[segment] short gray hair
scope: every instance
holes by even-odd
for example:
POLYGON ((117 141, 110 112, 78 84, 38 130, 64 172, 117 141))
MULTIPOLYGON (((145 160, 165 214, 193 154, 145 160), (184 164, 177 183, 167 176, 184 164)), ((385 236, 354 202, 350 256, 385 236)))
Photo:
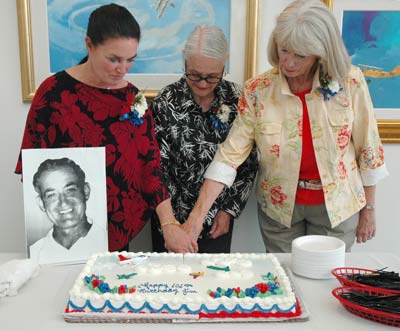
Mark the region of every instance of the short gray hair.
POLYGON ((193 56, 200 55, 221 61, 224 65, 228 58, 229 53, 228 48, 228 44, 224 33, 220 27, 214 26, 197 26, 191 33, 187 40, 183 50, 183 55, 185 60, 193 56))
POLYGON ((282 47, 297 54, 304 56, 314 55, 318 57, 324 73, 334 80, 341 80, 349 73, 351 64, 350 58, 347 51, 340 34, 339 28, 333 15, 327 6, 319 0, 296 0, 286 7, 277 19, 276 25, 270 37, 268 45, 268 59, 272 66, 278 67, 279 63, 279 59, 277 50, 278 46, 282 47))

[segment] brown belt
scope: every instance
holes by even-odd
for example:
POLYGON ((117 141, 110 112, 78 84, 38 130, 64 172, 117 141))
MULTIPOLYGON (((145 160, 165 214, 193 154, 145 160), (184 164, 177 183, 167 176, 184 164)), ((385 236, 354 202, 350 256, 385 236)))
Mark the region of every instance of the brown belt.
POLYGON ((311 180, 299 179, 298 184, 298 188, 312 190, 322 190, 322 184, 320 180, 311 180))

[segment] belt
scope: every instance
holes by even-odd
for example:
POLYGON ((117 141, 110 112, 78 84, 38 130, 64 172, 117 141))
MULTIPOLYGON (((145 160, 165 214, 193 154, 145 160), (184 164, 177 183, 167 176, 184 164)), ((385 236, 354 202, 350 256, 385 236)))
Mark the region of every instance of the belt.
POLYGON ((321 181, 319 180, 311 180, 299 179, 298 184, 298 188, 312 190, 322 190, 323 187, 321 181))

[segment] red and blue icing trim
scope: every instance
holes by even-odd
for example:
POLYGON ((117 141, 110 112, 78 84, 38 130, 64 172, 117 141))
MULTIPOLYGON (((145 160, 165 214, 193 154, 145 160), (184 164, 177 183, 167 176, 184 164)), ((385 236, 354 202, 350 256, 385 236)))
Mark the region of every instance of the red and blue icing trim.
MULTIPOLYGON (((114 306, 109 300, 106 300, 102 306, 96 307, 87 299, 82 306, 75 304, 70 299, 68 303, 72 310, 73 311, 85 311, 87 308, 94 312, 104 312, 110 310, 113 312, 130 312, 139 313, 146 309, 147 309, 152 313, 160 313, 164 312, 171 313, 179 313, 186 312, 192 314, 203 314, 204 317, 210 314, 217 314, 221 312, 232 315, 233 314, 251 313, 255 312, 269 314, 273 311, 273 317, 279 312, 285 314, 289 313, 294 310, 294 313, 299 310, 298 304, 294 304, 287 309, 282 309, 275 303, 270 309, 263 309, 256 303, 250 308, 245 308, 238 304, 231 309, 226 308, 222 303, 214 309, 209 308, 203 304, 197 309, 191 310, 187 304, 183 304, 178 308, 174 309, 170 308, 168 304, 164 304, 158 308, 154 308, 151 304, 147 302, 137 308, 132 307, 129 302, 125 302, 119 307, 114 306)), ((231 315, 226 317, 232 317, 231 315)))

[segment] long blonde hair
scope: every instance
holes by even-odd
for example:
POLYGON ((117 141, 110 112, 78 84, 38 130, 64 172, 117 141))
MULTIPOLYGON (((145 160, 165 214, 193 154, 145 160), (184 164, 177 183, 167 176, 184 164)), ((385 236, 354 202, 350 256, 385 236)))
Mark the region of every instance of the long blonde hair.
POLYGON ((341 80, 349 73, 351 64, 349 56, 340 34, 339 28, 333 15, 326 5, 318 0, 296 0, 283 10, 277 19, 276 25, 271 35, 269 40, 267 53, 269 62, 275 67, 279 66, 278 45, 297 54, 305 56, 314 55, 318 57, 324 73, 334 80, 341 80))

